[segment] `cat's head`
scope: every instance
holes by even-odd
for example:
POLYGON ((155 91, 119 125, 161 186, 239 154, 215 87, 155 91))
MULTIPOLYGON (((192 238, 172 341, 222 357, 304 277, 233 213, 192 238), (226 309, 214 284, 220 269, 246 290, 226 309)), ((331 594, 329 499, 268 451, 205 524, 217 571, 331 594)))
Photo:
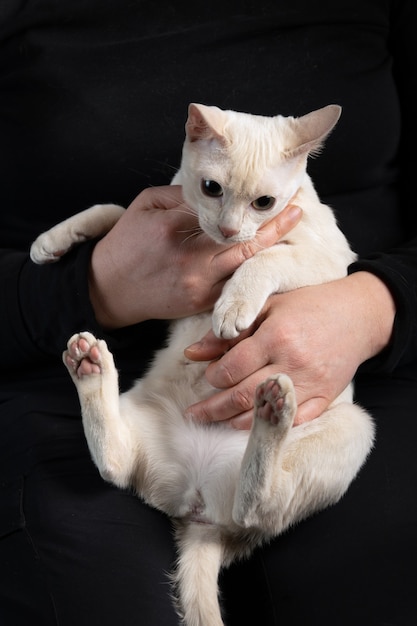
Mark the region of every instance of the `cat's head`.
POLYGON ((330 105, 298 118, 281 116, 267 117, 232 111, 225 111, 213 106, 190 104, 186 126, 186 136, 180 173, 180 180, 186 202, 197 212, 200 225, 206 234, 219 243, 245 241, 251 240, 260 226, 282 210, 298 190, 306 175, 307 158, 310 154, 317 153, 340 116, 341 106, 330 105))

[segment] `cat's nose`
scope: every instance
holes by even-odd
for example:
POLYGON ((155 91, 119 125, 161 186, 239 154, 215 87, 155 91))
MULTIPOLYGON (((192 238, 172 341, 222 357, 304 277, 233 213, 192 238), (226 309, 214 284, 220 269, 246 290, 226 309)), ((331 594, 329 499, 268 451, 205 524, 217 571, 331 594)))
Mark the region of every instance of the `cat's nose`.
POLYGON ((225 238, 229 238, 233 236, 238 234, 239 231, 235 229, 222 226, 219 225, 218 228, 221 233, 225 238))

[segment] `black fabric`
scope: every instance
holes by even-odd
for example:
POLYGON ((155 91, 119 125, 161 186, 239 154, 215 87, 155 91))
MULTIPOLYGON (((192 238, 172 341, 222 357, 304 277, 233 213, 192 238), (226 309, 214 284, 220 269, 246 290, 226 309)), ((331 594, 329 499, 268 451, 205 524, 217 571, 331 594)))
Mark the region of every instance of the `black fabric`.
MULTIPOLYGON (((342 117, 319 157, 308 164, 319 194, 334 207, 339 222, 360 257, 351 270, 368 269, 386 281, 395 296, 398 312, 391 346, 362 367, 356 380, 357 399, 373 412, 377 425, 377 444, 367 464, 341 503, 295 528, 222 576, 222 587, 229 625, 258 623, 268 625, 414 626, 417 616, 415 559, 417 465, 415 458, 417 387, 416 361, 417 351, 417 214, 415 197, 417 84, 415 33, 417 6, 414 0, 340 0, 242 1, 194 3, 145 0, 1 0, 0 9, 0 169, 2 208, 0 214, 0 333, 2 353, 0 368, 0 623, 9 626, 119 624, 123 626, 175 624, 166 574, 174 558, 169 521, 128 493, 114 489, 98 477, 85 445, 76 394, 60 359, 69 334, 84 328, 102 335, 88 299, 87 272, 92 243, 80 246, 55 266, 37 267, 28 260, 29 245, 39 232, 68 216, 100 201, 127 205, 143 187, 168 183, 180 162, 187 105, 193 101, 262 114, 300 115, 331 102, 342 104, 342 117)), ((106 335, 126 388, 145 368, 154 349, 164 341, 166 324, 152 321, 106 335)))
POLYGON ((413 626, 417 617, 416 577, 414 564, 417 557, 415 496, 417 481, 417 469, 415 461, 415 439, 409 435, 415 430, 415 412, 410 410, 417 398, 417 370, 401 373, 384 380, 362 375, 357 382, 357 398, 377 416, 377 444, 366 464, 344 497, 339 503, 304 522, 275 540, 268 548, 259 550, 250 561, 233 566, 223 579, 225 603, 230 613, 229 626, 255 623, 291 626, 333 624, 344 626, 384 626, 388 624, 413 626), (241 607, 240 617, 235 618, 237 605, 241 607))
POLYGON ((93 624, 156 624, 177 625, 178 621, 169 594, 169 581, 167 573, 172 566, 175 556, 169 520, 156 510, 143 506, 141 502, 130 494, 104 483, 89 460, 87 452, 81 444, 78 448, 74 445, 60 448, 60 454, 42 463, 20 482, 9 484, 8 502, 15 507, 11 520, 20 519, 20 529, 0 538, 0 558, 2 577, 0 612, 0 624, 20 626, 47 626, 51 624, 86 626, 93 624))

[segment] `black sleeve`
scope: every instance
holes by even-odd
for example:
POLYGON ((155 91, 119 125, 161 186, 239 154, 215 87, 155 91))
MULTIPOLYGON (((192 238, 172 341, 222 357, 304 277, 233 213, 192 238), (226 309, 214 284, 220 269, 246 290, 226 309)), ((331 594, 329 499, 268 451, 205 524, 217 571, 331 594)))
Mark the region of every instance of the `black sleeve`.
POLYGON ((415 42, 415 30, 417 22, 417 3, 413 0, 394 0, 391 4, 391 41, 392 69, 397 87, 399 106, 401 111, 402 127, 398 158, 400 175, 400 207, 405 235, 404 240, 413 237, 409 241, 387 252, 376 253, 360 259, 349 268, 350 272, 364 270, 374 273, 384 281, 390 289, 396 303, 397 310, 392 338, 389 347, 379 355, 362 366, 362 370, 391 372, 396 368, 417 359, 417 211, 415 191, 415 175, 417 164, 415 154, 415 146, 417 139, 417 118, 415 114, 417 107, 417 49, 415 42))
POLYGON ((88 289, 88 269, 92 243, 80 245, 57 263, 40 266, 33 264, 27 253, 3 249, 0 253, 0 286, 2 295, 0 309, 1 342, 3 353, 7 355, 7 368, 21 367, 61 354, 69 337, 75 332, 83 329, 103 333, 97 323, 89 300, 88 289))
POLYGON ((395 367, 404 365, 411 361, 416 359, 417 351, 417 237, 406 246, 387 253, 371 255, 366 259, 360 259, 349 268, 350 273, 363 270, 373 273, 383 280, 390 289, 395 300, 397 309, 391 341, 386 350, 366 363, 361 369, 365 371, 378 371, 391 372, 395 367))

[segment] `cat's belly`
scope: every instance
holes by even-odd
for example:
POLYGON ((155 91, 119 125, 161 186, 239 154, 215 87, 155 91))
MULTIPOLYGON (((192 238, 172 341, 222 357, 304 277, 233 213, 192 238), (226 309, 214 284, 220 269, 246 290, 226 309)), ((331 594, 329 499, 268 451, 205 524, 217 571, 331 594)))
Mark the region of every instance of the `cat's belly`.
POLYGON ((141 428, 140 435, 146 450, 147 468, 145 473, 141 473, 137 488, 147 502, 172 517, 192 519, 203 523, 230 524, 237 479, 249 435, 249 431, 239 431, 220 424, 199 424, 184 418, 184 412, 192 404, 207 397, 216 391, 205 378, 207 363, 193 362, 184 358, 184 347, 204 336, 211 324, 211 314, 202 314, 179 321, 175 324, 168 347, 159 352, 152 368, 130 396, 133 402, 130 412, 135 413, 139 408, 141 428))
POLYGON ((205 426, 191 424, 179 429, 170 435, 170 444, 160 467, 154 477, 152 489, 153 495, 152 504, 172 517, 189 519, 200 523, 231 524, 234 496, 242 459, 246 447, 249 434, 245 431, 237 431, 217 425, 205 426))

